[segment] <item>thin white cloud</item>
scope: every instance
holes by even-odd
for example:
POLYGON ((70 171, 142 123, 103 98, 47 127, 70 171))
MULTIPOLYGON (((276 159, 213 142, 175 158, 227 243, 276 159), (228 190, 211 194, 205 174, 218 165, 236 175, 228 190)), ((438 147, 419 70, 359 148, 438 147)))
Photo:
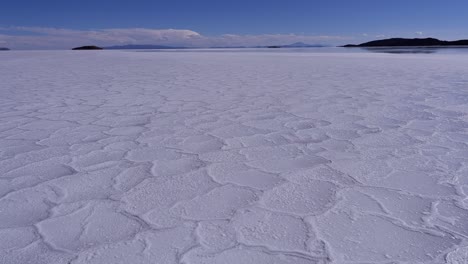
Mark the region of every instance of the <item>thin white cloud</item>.
POLYGON ((12 48, 26 49, 31 48, 47 49, 58 48, 69 48, 82 45, 98 45, 102 46, 132 44, 151 44, 196 47, 229 46, 248 46, 289 44, 295 42, 303 42, 313 44, 317 43, 324 44, 334 44, 351 38, 339 36, 319 36, 288 34, 237 35, 235 34, 228 34, 217 36, 205 36, 195 31, 182 29, 153 29, 141 28, 119 29, 79 30, 55 28, 37 27, 0 27, 0 42, 8 45, 12 48))
POLYGON ((419 31, 414 33, 417 35, 422 36, 423 34, 423 32, 419 31))

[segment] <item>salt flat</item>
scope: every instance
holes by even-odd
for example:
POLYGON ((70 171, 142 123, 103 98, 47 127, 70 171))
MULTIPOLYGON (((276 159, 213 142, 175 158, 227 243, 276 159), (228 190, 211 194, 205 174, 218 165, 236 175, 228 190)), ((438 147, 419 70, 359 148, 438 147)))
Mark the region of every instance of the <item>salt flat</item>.
POLYGON ((329 263, 345 264, 382 263, 468 263, 468 55, 348 54, 325 54, 281 52, 122 52, 20 51, 0 53, 0 263, 5 264, 131 264, 150 264, 329 263))

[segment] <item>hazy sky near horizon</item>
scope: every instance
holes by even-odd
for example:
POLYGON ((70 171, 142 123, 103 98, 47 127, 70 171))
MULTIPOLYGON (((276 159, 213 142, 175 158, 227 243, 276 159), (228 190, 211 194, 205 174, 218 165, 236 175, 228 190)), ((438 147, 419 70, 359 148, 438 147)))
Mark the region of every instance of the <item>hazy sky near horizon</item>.
POLYGON ((455 39, 468 38, 468 0, 450 0, 446 1, 434 0, 419 1, 397 0, 390 1, 362 0, 349 1, 341 0, 314 1, 301 0, 279 1, 239 0, 235 1, 219 0, 173 0, 169 1, 147 0, 124 0, 102 1, 82 0, 78 1, 30 0, 17 0, 2 2, 0 10, 0 46, 9 46, 13 48, 64 48, 84 44, 110 45, 117 44, 157 44, 195 46, 224 46, 286 44, 297 41, 326 44, 337 44, 354 43, 383 37, 436 37, 446 39, 455 39))

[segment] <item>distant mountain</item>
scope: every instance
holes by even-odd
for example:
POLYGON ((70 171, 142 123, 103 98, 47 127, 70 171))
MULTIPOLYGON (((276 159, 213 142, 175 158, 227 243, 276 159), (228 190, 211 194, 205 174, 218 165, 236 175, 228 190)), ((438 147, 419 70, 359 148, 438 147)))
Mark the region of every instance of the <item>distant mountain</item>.
POLYGON ((119 46, 115 46, 105 47, 104 49, 116 50, 135 49, 183 49, 186 47, 177 47, 158 45, 123 45, 119 46))
POLYGON ((308 44, 301 42, 297 42, 292 44, 287 45, 283 45, 280 47, 287 48, 299 48, 316 47, 325 47, 325 45, 317 44, 308 44))
POLYGON ((446 41, 440 40, 433 38, 417 38, 413 39, 401 38, 391 38, 389 39, 377 40, 364 43, 357 45, 349 44, 341 47, 406 47, 427 46, 468 46, 468 40, 446 41))
MULTIPOLYGON (((159 45, 145 44, 141 45, 133 44, 129 44, 131 45, 126 45, 114 46, 104 47, 104 49, 109 50, 122 50, 131 49, 135 50, 142 49, 186 49, 195 48, 193 47, 183 47, 169 46, 159 45)), ((225 49, 234 48, 296 48, 319 47, 325 47, 324 45, 316 44, 307 44, 300 42, 299 42, 287 45, 282 45, 260 46, 256 46, 252 47, 244 46, 220 46, 210 47, 213 48, 221 48, 225 49)))
POLYGON ((0 51, 6 51, 11 50, 9 48, 1 47, 0 46, 0 51))
POLYGON ((285 45, 279 45, 261 46, 257 46, 254 48, 309 48, 326 47, 325 45, 317 44, 308 44, 301 42, 296 42, 296 43, 285 45))
POLYGON ((71 49, 74 50, 102 50, 103 48, 96 46, 80 46, 82 47, 78 47, 71 49))

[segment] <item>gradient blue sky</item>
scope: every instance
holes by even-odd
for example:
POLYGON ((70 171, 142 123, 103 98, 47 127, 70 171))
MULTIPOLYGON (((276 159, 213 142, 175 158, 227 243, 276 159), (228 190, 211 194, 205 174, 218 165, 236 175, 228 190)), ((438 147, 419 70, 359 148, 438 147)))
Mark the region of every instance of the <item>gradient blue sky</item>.
POLYGON ((77 39, 83 39, 83 43, 97 42, 103 44, 114 42, 127 43, 151 42, 159 44, 216 45, 232 45, 239 45, 243 43, 243 37, 246 45, 257 43, 301 40, 318 43, 341 44, 379 38, 400 36, 407 37, 430 36, 448 39, 468 38, 468 0, 437 0, 399 0, 390 1, 368 0, 356 0, 352 1, 336 0, 317 1, 309 0, 271 1, 239 0, 235 1, 215 0, 190 1, 186 0, 158 1, 145 0, 133 1, 116 0, 112 1, 88 0, 56 0, 18 0, 2 2, 0 10, 0 46, 4 43, 23 48, 36 47, 32 44, 28 46, 27 41, 39 41, 37 48, 66 47, 68 41, 59 39, 73 36, 77 39), (181 29, 190 31, 187 38, 187 32, 173 31, 163 31, 167 29, 181 29), (195 38, 204 38, 195 40, 191 31, 200 35, 195 38), (137 37, 132 29, 140 29, 137 37), (158 30, 156 38, 151 30, 158 30), (142 29, 148 30, 143 37, 142 29), (96 40, 95 35, 103 36, 96 40), (226 39, 224 34, 230 34, 226 39), (48 35, 50 41, 46 43, 48 35))

